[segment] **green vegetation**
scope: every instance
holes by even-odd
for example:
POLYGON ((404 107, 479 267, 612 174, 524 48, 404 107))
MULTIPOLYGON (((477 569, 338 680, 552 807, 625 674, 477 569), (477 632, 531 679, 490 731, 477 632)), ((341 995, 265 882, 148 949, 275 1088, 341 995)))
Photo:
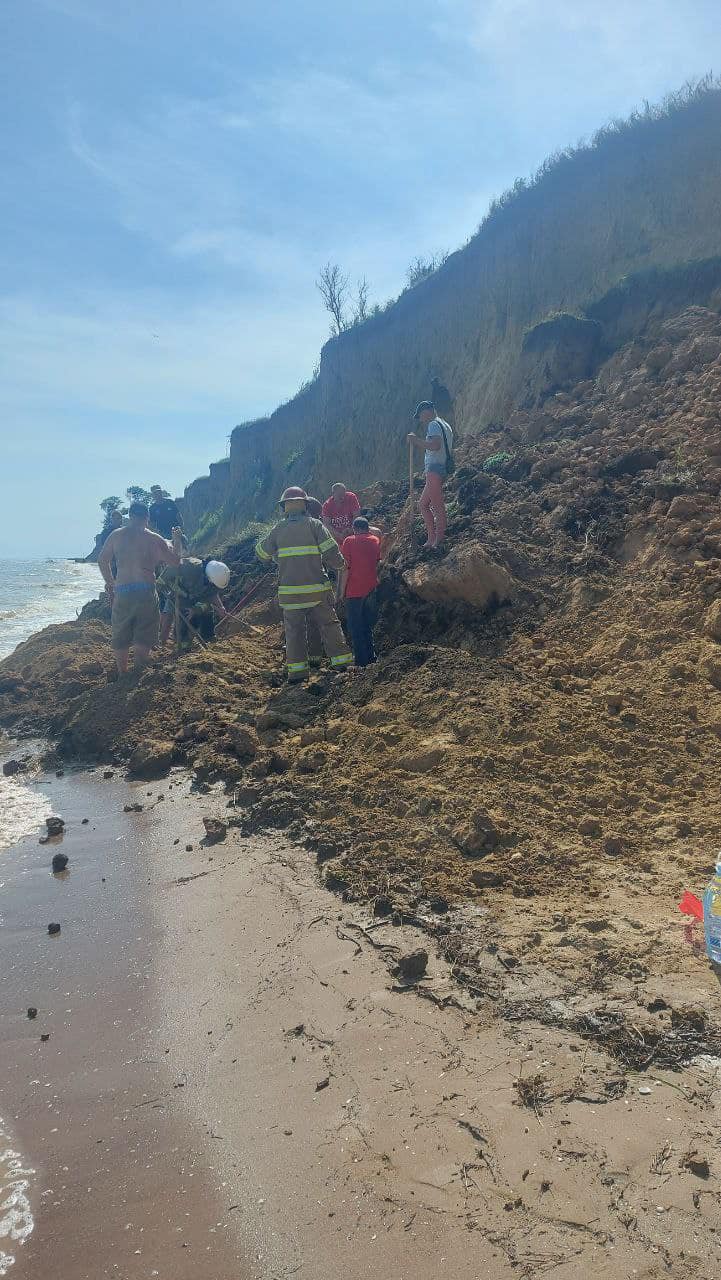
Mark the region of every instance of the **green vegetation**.
POLYGON ((505 451, 501 451, 489 456, 484 462, 481 469, 488 474, 499 474, 513 459, 513 455, 505 451))
POLYGON ((302 455, 302 449, 294 449, 285 461, 285 468, 286 472, 290 472, 300 459, 302 455))
POLYGON ((206 542, 217 530, 221 524, 222 516, 222 509, 207 512, 203 519, 190 540, 191 550, 199 547, 206 542))

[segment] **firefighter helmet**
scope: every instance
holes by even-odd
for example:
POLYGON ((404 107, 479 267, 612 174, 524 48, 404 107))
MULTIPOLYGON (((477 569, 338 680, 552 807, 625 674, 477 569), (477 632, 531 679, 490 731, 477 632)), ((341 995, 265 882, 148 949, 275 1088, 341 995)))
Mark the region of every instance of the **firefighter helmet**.
POLYGON ((297 486, 292 486, 285 489, 279 500, 279 505, 283 505, 286 501, 299 500, 305 501, 308 495, 305 490, 297 486))

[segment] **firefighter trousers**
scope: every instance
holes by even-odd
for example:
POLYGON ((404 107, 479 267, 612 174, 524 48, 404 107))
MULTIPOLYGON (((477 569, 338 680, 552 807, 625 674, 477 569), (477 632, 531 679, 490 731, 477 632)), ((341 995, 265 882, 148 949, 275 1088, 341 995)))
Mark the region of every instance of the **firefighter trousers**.
POLYGON ((283 610, 285 632, 287 667, 290 680, 300 680, 306 677, 309 667, 307 629, 315 623, 319 631, 325 653, 333 669, 345 669, 352 661, 352 654, 346 641, 335 610, 328 599, 306 608, 288 609, 283 610))

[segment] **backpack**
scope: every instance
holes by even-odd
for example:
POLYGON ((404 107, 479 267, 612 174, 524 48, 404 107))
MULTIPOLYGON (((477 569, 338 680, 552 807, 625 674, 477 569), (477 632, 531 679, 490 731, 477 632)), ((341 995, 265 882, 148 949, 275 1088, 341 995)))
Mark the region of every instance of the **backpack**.
POLYGON ((445 452, 446 468, 446 475, 449 476, 453 475, 455 471, 455 461, 453 455, 449 446, 445 426, 442 419, 438 419, 441 426, 443 440, 445 452))

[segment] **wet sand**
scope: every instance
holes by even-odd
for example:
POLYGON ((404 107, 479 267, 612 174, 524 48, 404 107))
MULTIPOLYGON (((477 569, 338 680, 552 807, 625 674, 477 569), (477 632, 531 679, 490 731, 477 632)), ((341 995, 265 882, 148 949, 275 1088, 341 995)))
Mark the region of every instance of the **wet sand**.
MULTIPOLYGON (((603 1054, 570 1034, 528 1022, 509 1025, 457 990, 446 967, 431 954, 424 998, 400 988, 388 966, 397 952, 424 943, 419 931, 371 919, 318 886, 312 857, 277 838, 243 838, 235 827, 219 845, 203 847, 202 815, 232 815, 221 792, 191 797, 185 778, 134 786, 96 774, 53 782, 54 808, 69 820, 62 848, 72 856, 70 876, 58 880, 48 871, 52 847, 28 840, 3 861, 1 1111, 25 1160, 37 1170, 30 1183, 35 1229, 11 1273, 22 1280, 58 1273, 64 1280, 143 1279, 300 1280, 437 1280, 506 1280, 550 1274, 557 1280, 651 1280, 663 1275, 708 1280, 721 1268, 719 1197, 714 1133, 718 1132, 719 1064, 630 1077, 625 1094, 605 1091, 619 1073, 603 1054), (551 1100, 521 1107, 515 1080, 543 1072, 551 1100), (710 1158, 710 1178, 696 1177, 682 1162, 691 1148, 710 1158), (45 933, 51 918, 63 924, 58 940, 45 933), (147 806, 141 814, 121 812, 132 799, 147 806), (40 1010, 34 1023, 24 1016, 28 1003, 40 1010), (437 1007, 450 996, 461 1006, 437 1007)), ((482 912, 468 926, 483 934, 482 912)))
POLYGON ((45 791, 68 825, 63 839, 40 846, 36 835, 0 855, 2 928, 0 932, 0 1007, 3 1027, 0 1048, 0 1113, 25 1164, 35 1170, 29 1181, 35 1228, 24 1246, 0 1243, 17 1260, 8 1273, 16 1280, 32 1280, 55 1274, 66 1280, 98 1280, 103 1277, 183 1279, 203 1275, 246 1277, 242 1254, 222 1225, 223 1199, 204 1161, 204 1135, 162 1099, 169 1088, 166 1041, 158 1034, 162 1004, 152 971, 162 933, 149 905, 158 883, 151 855, 162 804, 141 814, 123 814, 123 805, 137 801, 151 805, 146 785, 132 786, 96 773, 53 779, 45 791), (56 848, 70 855, 69 871, 55 877, 49 864, 56 848), (59 937, 47 936, 50 921, 62 924, 59 937), (29 1005, 39 1010, 34 1021, 26 1016, 29 1005))

